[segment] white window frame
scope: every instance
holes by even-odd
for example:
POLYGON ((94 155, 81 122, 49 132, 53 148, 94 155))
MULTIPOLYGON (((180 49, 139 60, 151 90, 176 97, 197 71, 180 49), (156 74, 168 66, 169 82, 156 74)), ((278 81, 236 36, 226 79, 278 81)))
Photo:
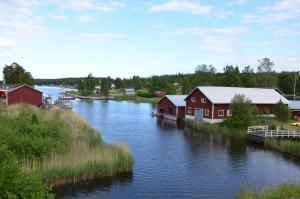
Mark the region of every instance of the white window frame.
POLYGON ((210 112, 210 110, 209 109, 205 109, 204 114, 205 116, 209 116, 210 112))
POLYGON ((191 102, 196 102, 196 97, 191 97, 191 102))
POLYGON ((193 108, 192 107, 188 107, 187 112, 188 114, 192 114, 193 110, 193 108))
POLYGON ((224 109, 219 109, 218 112, 218 116, 220 117, 224 117, 225 112, 224 109), (219 113, 222 112, 222 114, 219 113))
POLYGON ((227 109, 227 116, 232 116, 232 110, 231 109, 227 109))
POLYGON ((202 98, 201 99, 201 103, 206 103, 206 98, 204 97, 202 98))

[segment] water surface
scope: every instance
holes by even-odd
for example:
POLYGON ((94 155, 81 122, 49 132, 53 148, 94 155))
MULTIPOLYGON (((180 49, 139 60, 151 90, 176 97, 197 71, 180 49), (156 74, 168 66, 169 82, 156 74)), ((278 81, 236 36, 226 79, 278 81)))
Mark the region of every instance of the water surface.
MULTIPOLYGON (((126 175, 98 180, 87 185, 70 186, 58 191, 59 198, 72 198, 76 199, 95 198, 213 198, 233 198, 244 182, 252 189, 268 185, 278 184, 300 180, 300 162, 291 156, 284 155, 280 153, 266 150, 259 146, 247 144, 239 140, 227 138, 221 135, 214 135, 190 131, 183 126, 167 120, 158 119, 150 115, 154 108, 151 104, 141 103, 106 101, 93 101, 75 100, 73 110, 86 120, 95 128, 100 131, 103 139, 109 143, 122 142, 127 144, 133 155, 135 162, 132 175, 126 175)), ((39 87, 45 92, 48 88, 39 87)))

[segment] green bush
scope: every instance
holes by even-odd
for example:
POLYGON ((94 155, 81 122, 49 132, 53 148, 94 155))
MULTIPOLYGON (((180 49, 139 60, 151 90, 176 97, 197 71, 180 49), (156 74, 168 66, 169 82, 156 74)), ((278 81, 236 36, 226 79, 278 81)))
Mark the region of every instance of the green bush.
POLYGON ((284 122, 288 121, 291 117, 291 114, 289 109, 287 105, 283 104, 284 103, 280 100, 275 106, 275 112, 276 118, 280 121, 284 122))
POLYGON ((30 174, 26 174, 22 172, 18 163, 12 152, 11 152, 4 146, 0 146, 0 198, 9 198, 13 199, 22 198, 26 199, 27 198, 54 198, 52 194, 49 193, 50 190, 42 185, 40 177, 36 175, 30 174))
POLYGON ((136 94, 138 95, 136 96, 147 98, 151 98, 155 96, 151 93, 148 93, 140 92, 136 94))
POLYGON ((230 104, 230 108, 232 111, 232 117, 231 119, 227 121, 227 125, 234 127, 240 127, 249 125, 249 124, 253 118, 253 113, 258 111, 253 107, 251 100, 250 100, 243 95, 235 95, 230 104))

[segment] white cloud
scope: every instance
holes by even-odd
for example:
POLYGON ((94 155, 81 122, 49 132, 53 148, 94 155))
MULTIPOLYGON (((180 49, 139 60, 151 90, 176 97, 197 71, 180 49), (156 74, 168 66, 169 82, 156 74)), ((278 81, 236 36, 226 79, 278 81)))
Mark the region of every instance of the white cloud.
POLYGON ((0 38, 0 47, 5 47, 3 48, 12 47, 16 45, 16 43, 14 41, 2 38, 0 38))
POLYGON ((248 3, 249 0, 232 0, 227 3, 229 5, 242 5, 248 3))
POLYGON ((238 48, 244 41, 240 38, 243 34, 247 33, 247 29, 244 27, 238 27, 216 28, 210 28, 193 27, 189 28, 178 29, 173 31, 167 32, 163 32, 163 35, 168 36, 187 36, 191 35, 196 37, 197 42, 196 43, 195 48, 205 53, 209 52, 212 53, 216 53, 227 54, 235 52, 238 48))
POLYGON ((49 13, 51 14, 48 14, 49 17, 56 20, 61 21, 66 21, 68 18, 69 17, 65 15, 53 14, 49 13))
POLYGON ((242 17, 242 21, 245 23, 252 23, 265 24, 278 23, 283 22, 289 20, 294 20, 300 16, 300 1, 298 0, 280 0, 274 3, 274 4, 262 7, 257 9, 257 13, 255 14, 247 14, 242 17))
POLYGON ((88 15, 81 15, 77 17, 78 20, 82 22, 90 22, 92 19, 92 17, 88 15))
POLYGON ((170 11, 187 13, 194 14, 207 14, 211 13, 212 9, 212 6, 201 5, 198 1, 192 0, 172 0, 161 4, 153 5, 151 6, 149 10, 152 12, 165 12, 170 11))
POLYGON ((125 7, 125 3, 121 2, 113 1, 107 1, 109 2, 102 1, 82 0, 69 0, 65 1, 57 0, 48 0, 48 2, 57 6, 61 9, 68 9, 80 11, 85 10, 92 10, 102 12, 110 12, 116 9, 120 8, 125 7))
POLYGON ((100 42, 104 42, 111 39, 118 39, 122 38, 122 35, 117 33, 99 33, 95 34, 94 33, 90 34, 85 34, 79 35, 83 38, 93 40, 100 42))

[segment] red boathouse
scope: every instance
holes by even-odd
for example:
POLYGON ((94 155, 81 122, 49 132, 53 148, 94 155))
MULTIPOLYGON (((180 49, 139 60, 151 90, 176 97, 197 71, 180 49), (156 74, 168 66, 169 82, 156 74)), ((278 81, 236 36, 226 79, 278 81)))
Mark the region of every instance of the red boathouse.
POLYGON ((166 95, 165 97, 160 100, 157 104, 157 116, 173 120, 180 120, 185 118, 185 105, 186 103, 184 99, 188 96, 186 95, 166 95))
POLYGON ((274 106, 281 100, 285 105, 289 104, 289 101, 276 89, 251 88, 231 87, 224 87, 204 86, 202 87, 198 87, 191 92, 186 98, 186 119, 192 119, 204 121, 211 123, 218 123, 223 122, 224 119, 232 116, 232 113, 230 109, 230 104, 235 95, 243 95, 252 101, 263 114, 273 116, 274 114, 274 106))
POLYGON ((43 102, 43 94, 42 92, 27 85, 23 85, 21 86, 20 86, 8 91, 7 94, 6 101, 7 99, 7 105, 11 105, 23 103, 35 106, 42 106, 43 102))

